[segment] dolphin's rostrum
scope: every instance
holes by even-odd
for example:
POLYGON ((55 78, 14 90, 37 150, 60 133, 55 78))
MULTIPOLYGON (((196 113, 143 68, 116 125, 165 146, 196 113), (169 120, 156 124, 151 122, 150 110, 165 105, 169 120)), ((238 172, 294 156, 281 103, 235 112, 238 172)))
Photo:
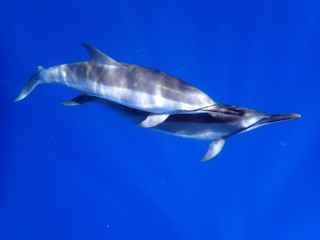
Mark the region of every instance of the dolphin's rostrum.
POLYGON ((227 138, 235 134, 255 128, 270 123, 292 119, 299 118, 300 114, 287 114, 271 115, 251 109, 219 104, 215 102, 202 91, 183 81, 160 71, 136 65, 117 62, 90 45, 84 44, 91 57, 91 61, 60 65, 48 68, 38 67, 38 68, 15 101, 23 100, 39 83, 59 83, 79 90, 85 93, 72 100, 64 103, 72 106, 82 104, 89 101, 93 101, 108 107, 142 127, 146 127, 183 137, 205 140, 213 140, 207 152, 201 161, 206 161, 214 157, 221 151, 227 138))

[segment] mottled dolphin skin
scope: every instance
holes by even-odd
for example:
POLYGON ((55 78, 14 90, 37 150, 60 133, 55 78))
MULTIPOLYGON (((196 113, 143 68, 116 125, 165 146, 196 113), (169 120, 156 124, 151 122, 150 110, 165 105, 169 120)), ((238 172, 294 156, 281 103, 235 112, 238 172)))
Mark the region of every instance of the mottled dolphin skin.
POLYGON ((164 121, 169 115, 177 113, 183 113, 188 114, 205 112, 210 113, 210 112, 230 114, 241 114, 238 112, 234 112, 215 102, 207 95, 200 90, 189 84, 179 79, 162 72, 152 69, 132 64, 122 63, 117 62, 95 48, 87 44, 84 44, 91 57, 91 61, 60 65, 48 68, 38 67, 38 69, 31 77, 29 81, 15 101, 23 100, 39 83, 59 83, 67 86, 123 105, 150 113, 140 124, 145 127, 152 127, 157 125, 164 121))
MULTIPOLYGON (((152 129, 182 137, 200 140, 209 140, 214 141, 210 144, 207 152, 201 161, 206 161, 211 159, 219 153, 223 147, 227 138, 236 134, 256 128, 268 124, 293 119, 299 118, 300 114, 277 114, 271 115, 255 110, 233 106, 224 105, 225 108, 235 112, 242 113, 238 115, 234 114, 231 115, 215 113, 173 114, 172 113, 165 121, 151 128, 152 129)), ((149 112, 138 110, 94 96, 86 94, 83 94, 67 102, 62 103, 69 106, 74 106, 83 104, 92 101, 107 107, 120 115, 136 124, 138 124, 150 114, 149 112)))

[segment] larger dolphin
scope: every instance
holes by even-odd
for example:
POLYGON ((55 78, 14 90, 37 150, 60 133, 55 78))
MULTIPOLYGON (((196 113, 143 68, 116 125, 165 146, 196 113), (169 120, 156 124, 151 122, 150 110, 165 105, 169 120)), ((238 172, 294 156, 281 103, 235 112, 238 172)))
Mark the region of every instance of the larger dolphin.
MULTIPOLYGON (((213 113, 181 114, 174 114, 172 115, 162 123, 151 128, 163 132, 186 138, 201 140, 212 140, 207 152, 201 161, 206 161, 211 159, 219 153, 223 147, 227 138, 236 134, 256 128, 268 124, 293 119, 299 118, 300 114, 274 114, 272 115, 251 109, 233 106, 229 106, 225 105, 226 108, 231 109, 236 112, 241 112, 242 116, 213 113)), ((64 102, 65 105, 73 106, 83 104, 92 101, 107 107, 124 117, 137 124, 147 117, 151 113, 135 109, 109 101, 105 99, 86 94, 82 94, 70 101, 64 102)))
POLYGON ((106 55, 97 49, 87 44, 84 44, 91 57, 91 61, 60 65, 45 69, 41 67, 34 73, 16 100, 17 101, 24 99, 39 83, 59 83, 79 90, 83 92, 93 94, 99 97, 104 98, 123 105, 150 113, 140 124, 145 127, 152 127, 157 125, 164 121, 169 115, 177 113, 185 113, 187 114, 205 112, 211 112, 229 114, 239 114, 215 102, 207 95, 193 86, 179 79, 162 72, 152 69, 132 64, 122 63, 117 62, 106 55))

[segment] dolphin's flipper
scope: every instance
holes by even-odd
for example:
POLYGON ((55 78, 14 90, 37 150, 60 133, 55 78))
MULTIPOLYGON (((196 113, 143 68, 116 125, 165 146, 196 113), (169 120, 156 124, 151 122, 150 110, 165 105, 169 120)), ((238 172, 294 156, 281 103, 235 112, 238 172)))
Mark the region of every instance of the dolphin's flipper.
POLYGON ((146 119, 139 124, 139 126, 149 128, 154 127, 160 124, 166 120, 169 116, 169 114, 150 114, 146 119))
POLYGON ((87 103, 88 102, 93 101, 93 96, 85 93, 83 94, 82 94, 69 101, 62 102, 63 105, 70 106, 76 106, 87 103))
POLYGON ((200 161, 203 162, 207 161, 213 158, 218 154, 219 154, 222 149, 224 145, 226 140, 223 138, 216 140, 210 144, 207 153, 205 155, 200 161))

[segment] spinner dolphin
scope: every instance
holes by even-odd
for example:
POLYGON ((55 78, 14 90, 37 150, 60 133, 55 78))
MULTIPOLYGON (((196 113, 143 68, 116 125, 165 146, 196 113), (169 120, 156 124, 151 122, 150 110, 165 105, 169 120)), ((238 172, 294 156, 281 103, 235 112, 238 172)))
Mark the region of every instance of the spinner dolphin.
POLYGON ((77 105, 93 101, 108 107, 126 118, 139 125, 182 137, 214 141, 210 144, 206 154, 201 161, 206 161, 216 156, 222 149, 227 138, 238 133, 250 130, 263 125, 286 120, 299 118, 300 114, 287 114, 271 115, 255 110, 216 103, 207 95, 193 86, 179 79, 159 71, 137 65, 117 62, 90 45, 84 44, 91 57, 91 61, 60 65, 45 69, 41 67, 32 75, 20 94, 14 101, 21 100, 28 96, 37 85, 43 83, 57 83, 80 90, 85 93, 72 100, 64 103, 68 105, 77 105))
POLYGON ((38 69, 31 77, 29 81, 15 101, 23 100, 39 83, 59 83, 78 90, 133 108, 150 113, 141 121, 140 125, 144 127, 152 127, 157 125, 166 120, 169 115, 177 113, 183 113, 188 114, 206 112, 211 113, 240 114, 226 108, 222 105, 215 102, 207 95, 200 90, 189 84, 179 79, 162 72, 152 69, 132 64, 122 63, 117 62, 95 48, 87 44, 84 44, 91 57, 91 61, 60 65, 48 68, 38 67, 38 69))
MULTIPOLYGON (((207 161, 218 155, 225 143, 226 139, 233 135, 250 130, 268 124, 287 120, 299 118, 300 114, 275 114, 271 115, 255 110, 233 106, 224 105, 225 108, 235 112, 239 112, 239 115, 233 114, 232 115, 213 113, 177 114, 172 114, 162 123, 150 128, 163 132, 186 138, 201 140, 212 140, 207 152, 201 161, 207 161)), ((69 106, 74 106, 83 104, 92 101, 107 107, 136 124, 140 123, 144 119, 151 113, 139 110, 115 103, 108 100, 87 94, 83 94, 69 101, 62 103, 69 106)))

